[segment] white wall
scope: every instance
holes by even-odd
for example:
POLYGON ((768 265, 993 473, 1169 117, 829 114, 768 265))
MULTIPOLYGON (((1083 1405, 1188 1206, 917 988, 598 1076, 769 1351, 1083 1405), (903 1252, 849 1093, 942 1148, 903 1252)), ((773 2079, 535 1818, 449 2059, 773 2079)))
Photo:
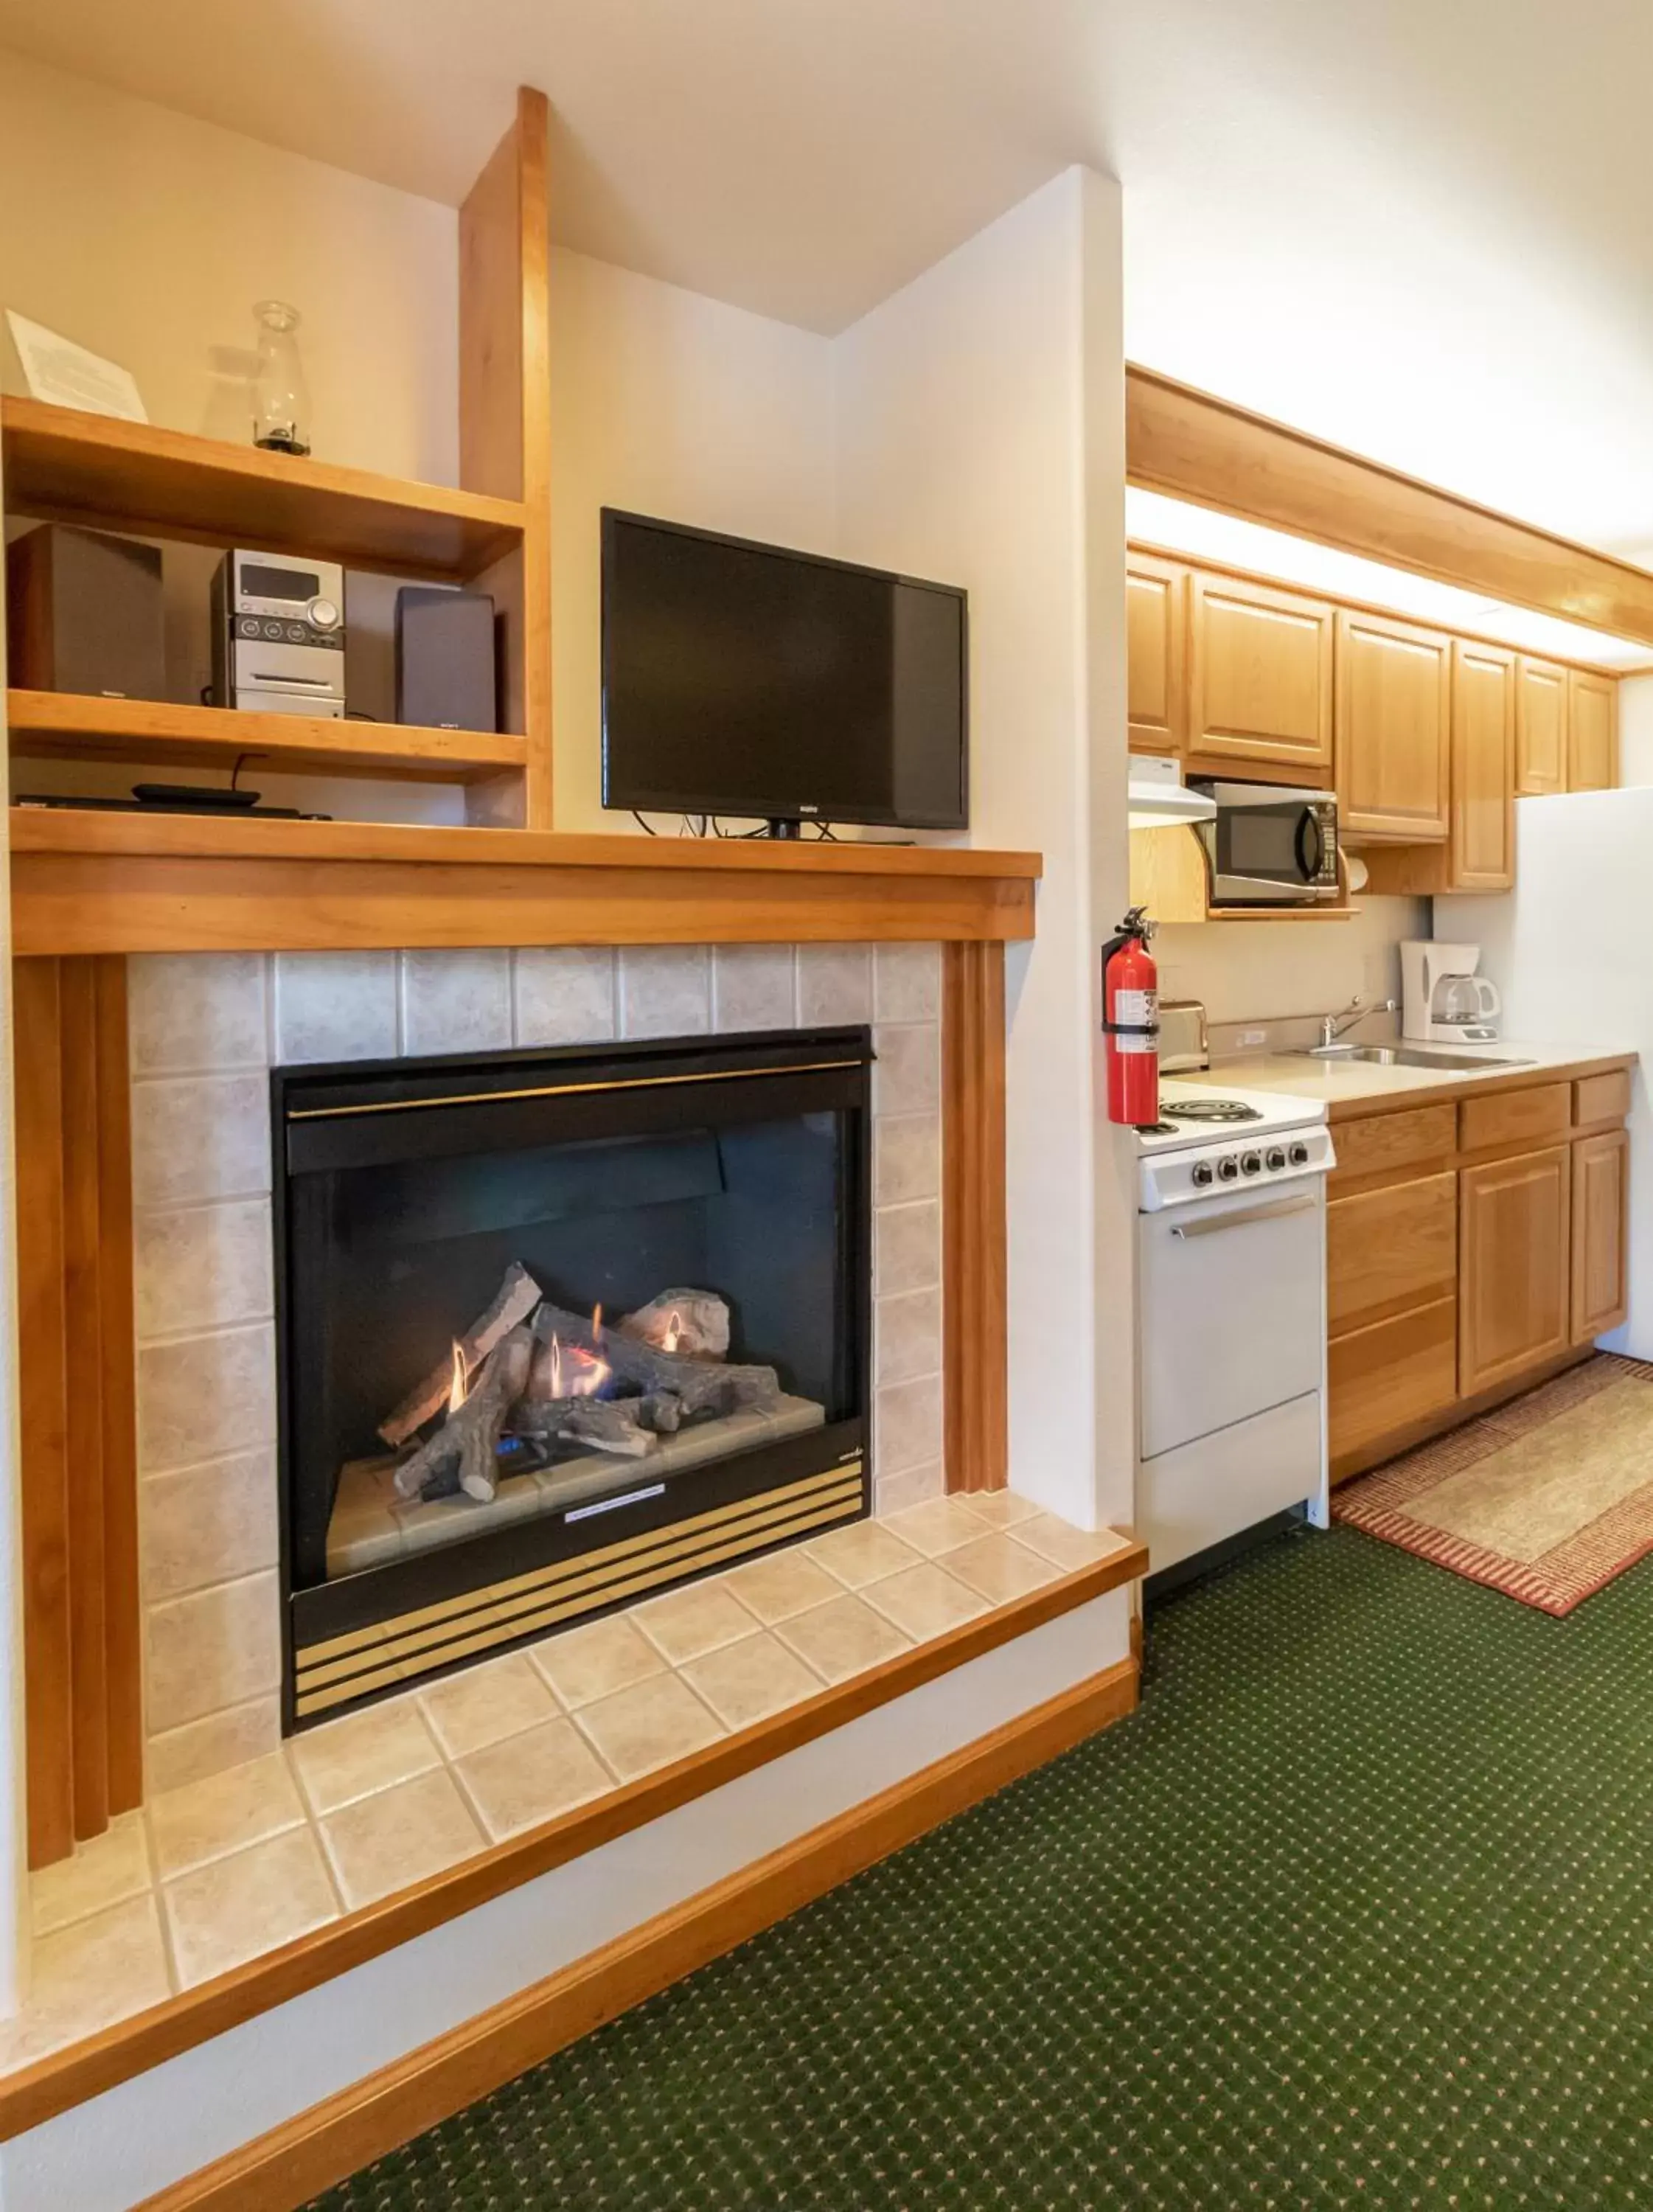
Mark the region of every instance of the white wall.
POLYGON ((1118 191, 1112 183, 1075 168, 1024 203, 867 316, 838 340, 841 552, 966 586, 971 593, 972 842, 1043 852, 1036 940, 1009 955, 1009 1151, 1012 1477, 1015 1486, 1076 1522, 1128 1518, 1132 1510, 1129 1209, 1124 1143, 1096 1136, 1095 955, 1125 891, 1121 392, 1118 191))
POLYGON ((1401 995, 1399 945, 1405 939, 1430 936, 1428 901, 1357 896, 1354 921, 1321 924, 1216 923, 1167 926, 1154 940, 1163 998, 1202 1000, 1212 1024, 1281 1019, 1322 1013, 1347 1006, 1357 994, 1370 1002, 1401 995))
POLYGON ((605 504, 825 553, 835 547, 832 349, 829 340, 571 252, 556 251, 551 262, 552 612, 556 826, 565 831, 631 830, 629 817, 600 811, 599 510, 605 504))
POLYGON ((1625 787, 1653 785, 1653 673, 1621 678, 1619 685, 1620 785, 1625 787))

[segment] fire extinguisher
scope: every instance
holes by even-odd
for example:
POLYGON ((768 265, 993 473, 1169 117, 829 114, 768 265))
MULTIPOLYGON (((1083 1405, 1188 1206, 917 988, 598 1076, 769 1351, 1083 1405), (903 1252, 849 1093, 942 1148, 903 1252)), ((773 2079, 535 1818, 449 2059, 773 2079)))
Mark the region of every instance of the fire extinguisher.
POLYGON ((1102 951, 1103 1028, 1106 1042, 1108 1119, 1114 1123, 1147 1128, 1158 1121, 1158 1000, 1157 969, 1147 948, 1152 927, 1142 907, 1133 907, 1102 951))

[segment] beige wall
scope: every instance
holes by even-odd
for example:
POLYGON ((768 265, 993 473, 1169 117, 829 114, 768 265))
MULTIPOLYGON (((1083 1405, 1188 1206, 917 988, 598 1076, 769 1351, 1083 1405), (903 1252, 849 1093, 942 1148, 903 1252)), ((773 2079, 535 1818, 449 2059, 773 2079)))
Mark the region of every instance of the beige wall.
POLYGON ((570 831, 630 830, 630 819, 599 809, 599 509, 606 504, 818 551, 835 549, 832 343, 814 335, 568 252, 552 255, 553 580, 553 683, 557 827, 570 831))
POLYGON ((1404 939, 1431 936, 1428 902, 1418 899, 1358 898, 1353 921, 1318 924, 1217 923, 1165 927, 1154 940, 1163 999, 1201 999, 1212 1024, 1260 1022, 1321 1013, 1347 1006, 1357 994, 1374 1000, 1401 994, 1399 945, 1404 939))

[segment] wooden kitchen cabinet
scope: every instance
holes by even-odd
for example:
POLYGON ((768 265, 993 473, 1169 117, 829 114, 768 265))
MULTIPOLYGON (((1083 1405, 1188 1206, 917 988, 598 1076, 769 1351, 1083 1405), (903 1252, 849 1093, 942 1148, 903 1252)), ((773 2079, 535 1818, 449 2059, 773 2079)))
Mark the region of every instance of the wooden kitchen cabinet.
POLYGON ((1517 686, 1515 654, 1499 648, 1458 641, 1453 649, 1449 888, 1454 890, 1489 892, 1509 890, 1514 882, 1514 808, 1517 686))
POLYGON ((1571 1148, 1571 1339, 1575 1344, 1587 1343, 1623 1322, 1627 1314, 1627 1267, 1629 1139, 1622 1127, 1576 1140, 1571 1148))
POLYGON ((1346 1196, 1329 1198, 1327 1223, 1327 1297, 1328 1332, 1334 1336, 1427 1301, 1455 1294, 1457 1271, 1457 1188, 1455 1174, 1449 1170, 1346 1196))
POLYGON ((1459 1389, 1467 1397, 1566 1351, 1574 1341, 1570 1294, 1572 1148, 1564 1144, 1462 1170, 1459 1178, 1460 1248, 1459 1389))
POLYGON ((1188 717, 1187 622, 1188 571, 1181 563, 1133 551, 1127 556, 1127 603, 1128 740, 1130 750, 1158 755, 1180 754, 1185 750, 1188 717))
POLYGON ((1617 679, 1573 668, 1569 673, 1567 789, 1576 791, 1615 787, 1618 782, 1617 679))
POLYGON ((1426 1423, 1455 1404, 1457 1394, 1458 1306, 1455 1297, 1449 1297, 1330 1340, 1328 1352, 1328 1446, 1332 1481, 1340 1482, 1383 1456, 1381 1442, 1413 1424, 1426 1423))
POLYGON ((1567 790, 1568 670, 1561 665, 1521 654, 1516 659, 1516 789, 1517 795, 1548 795, 1567 790))
POLYGON ((1340 610, 1335 621, 1335 782, 1341 832, 1411 843, 1444 840, 1449 824, 1449 743, 1452 709, 1452 641, 1441 634, 1392 619, 1340 610))
POLYGON ((1242 766, 1253 774, 1275 770, 1267 780, 1286 781, 1296 775, 1321 786, 1328 781, 1333 762, 1334 617, 1331 605, 1302 594, 1193 570, 1188 582, 1188 722, 1187 744, 1191 765, 1220 773, 1225 767, 1242 766))

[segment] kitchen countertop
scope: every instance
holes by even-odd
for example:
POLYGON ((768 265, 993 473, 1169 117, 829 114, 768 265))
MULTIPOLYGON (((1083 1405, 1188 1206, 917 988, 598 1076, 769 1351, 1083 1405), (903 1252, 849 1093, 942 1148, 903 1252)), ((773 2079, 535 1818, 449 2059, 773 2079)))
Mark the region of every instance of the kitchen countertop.
POLYGON ((1322 1060, 1291 1053, 1225 1059, 1208 1071, 1180 1073, 1176 1079, 1209 1086, 1286 1093, 1323 1101, 1333 1121, 1389 1105, 1433 1103, 1485 1091, 1518 1088, 1550 1079, 1571 1079, 1636 1064, 1637 1054, 1619 1049, 1533 1044, 1502 1040, 1488 1045, 1443 1047, 1455 1056, 1472 1056, 1492 1062, 1519 1060, 1520 1066, 1489 1065, 1484 1070, 1384 1066, 1370 1062, 1322 1060))

